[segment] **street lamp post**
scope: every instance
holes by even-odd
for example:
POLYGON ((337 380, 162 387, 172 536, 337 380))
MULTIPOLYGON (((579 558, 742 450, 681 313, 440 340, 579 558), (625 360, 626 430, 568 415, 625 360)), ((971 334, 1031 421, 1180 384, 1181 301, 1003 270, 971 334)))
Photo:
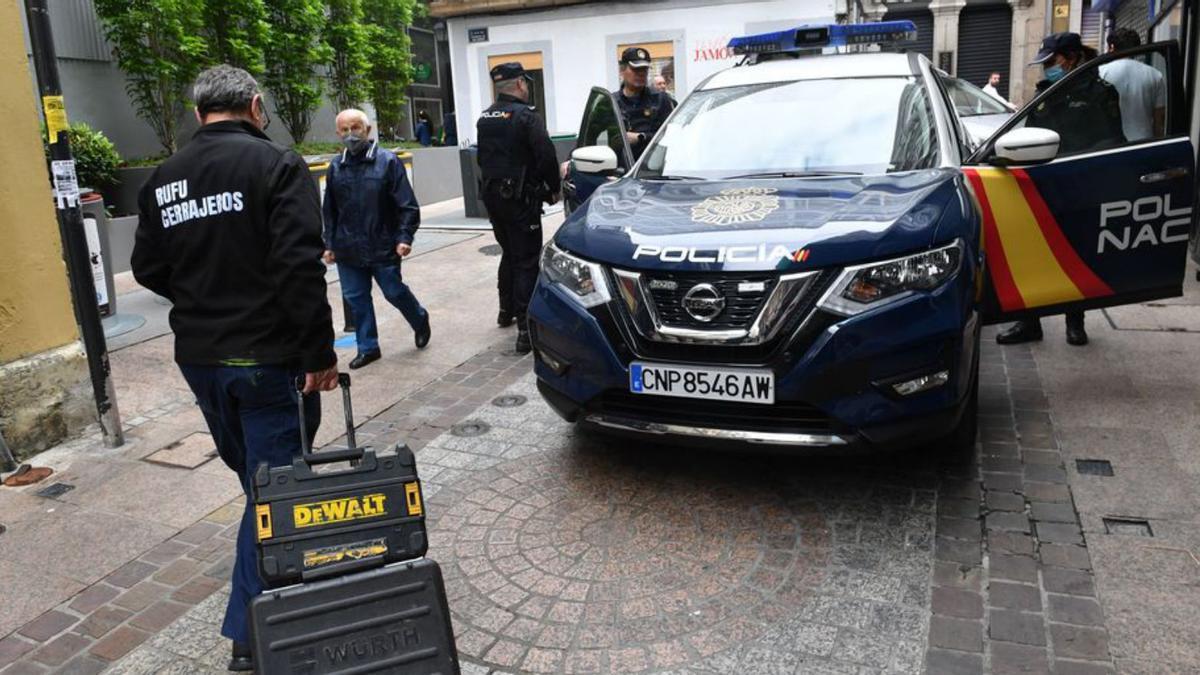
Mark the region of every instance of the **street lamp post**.
POLYGON ((84 343, 98 416, 105 445, 113 449, 123 444, 123 435, 111 377, 106 341, 102 326, 85 234, 74 161, 69 144, 66 115, 46 0, 25 0, 31 48, 49 139, 51 176, 53 183, 57 217, 76 317, 84 343))

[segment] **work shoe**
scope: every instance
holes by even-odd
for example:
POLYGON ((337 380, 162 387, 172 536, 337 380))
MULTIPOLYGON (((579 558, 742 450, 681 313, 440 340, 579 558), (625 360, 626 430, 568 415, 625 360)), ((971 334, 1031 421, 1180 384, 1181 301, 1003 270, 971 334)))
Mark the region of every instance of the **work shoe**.
POLYGON ((1082 346, 1088 344, 1089 340, 1082 320, 1076 322, 1068 320, 1066 328, 1066 338, 1069 345, 1076 346, 1082 346))
POLYGON ((498 315, 497 320, 497 326, 504 328, 511 326, 514 321, 514 317, 511 313, 501 310, 498 315))
POLYGON ((996 343, 1003 345, 1016 344, 1034 341, 1039 341, 1043 339, 1043 333, 1039 321, 1018 321, 1007 329, 996 336, 996 343))
POLYGON ((349 364, 350 369, 357 369, 365 366, 381 358, 381 351, 377 350, 358 354, 349 364))
POLYGON ((531 350, 531 343, 529 331, 523 327, 519 331, 516 340, 514 349, 517 354, 528 354, 531 350))
POLYGON ((232 644, 232 655, 227 667, 228 670, 234 672, 252 672, 254 668, 252 653, 248 644, 235 641, 232 644))
POLYGON ((427 316, 423 327, 415 332, 414 337, 415 346, 419 349, 424 349, 429 343, 431 336, 431 327, 429 317, 427 316))

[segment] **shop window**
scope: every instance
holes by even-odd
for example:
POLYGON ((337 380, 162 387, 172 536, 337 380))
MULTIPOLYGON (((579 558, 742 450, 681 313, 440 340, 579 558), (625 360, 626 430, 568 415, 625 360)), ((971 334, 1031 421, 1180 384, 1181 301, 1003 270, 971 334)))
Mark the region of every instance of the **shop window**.
MULTIPOLYGON (((529 103, 535 106, 535 111, 545 119, 545 90, 543 64, 543 56, 541 52, 525 52, 519 53, 494 55, 488 57, 488 71, 496 66, 504 63, 515 62, 520 63, 532 79, 531 86, 531 94, 529 103)), ((496 94, 495 87, 493 82, 492 91, 494 101, 496 94)))
POLYGON ((646 50, 650 56, 651 63, 648 75, 648 85, 653 87, 656 77, 661 76, 665 79, 666 90, 672 97, 676 96, 674 41, 659 41, 657 42, 639 42, 619 44, 616 51, 616 58, 619 72, 621 54, 630 47, 640 47, 646 50))

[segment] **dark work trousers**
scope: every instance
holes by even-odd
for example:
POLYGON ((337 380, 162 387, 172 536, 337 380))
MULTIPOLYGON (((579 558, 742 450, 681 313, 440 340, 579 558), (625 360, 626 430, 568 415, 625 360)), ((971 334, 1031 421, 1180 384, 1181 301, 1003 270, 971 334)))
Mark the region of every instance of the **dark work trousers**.
POLYGON ((539 257, 542 245, 541 212, 540 203, 527 204, 518 200, 502 198, 491 190, 484 191, 484 200, 495 237, 502 250, 498 273, 499 309, 516 317, 522 327, 538 275, 539 257))
MULTIPOLYGON (((264 585, 259 573, 251 482, 253 473, 262 462, 275 467, 287 465, 301 452, 297 399, 294 383, 300 371, 279 366, 238 367, 181 365, 181 369, 203 413, 220 457, 237 474, 246 497, 246 505, 236 543, 236 559, 232 575, 232 588, 221 632, 226 638, 243 643, 249 642, 248 603, 263 591, 264 585)), ((320 399, 318 395, 305 396, 307 434, 312 441, 320 422, 320 399)))

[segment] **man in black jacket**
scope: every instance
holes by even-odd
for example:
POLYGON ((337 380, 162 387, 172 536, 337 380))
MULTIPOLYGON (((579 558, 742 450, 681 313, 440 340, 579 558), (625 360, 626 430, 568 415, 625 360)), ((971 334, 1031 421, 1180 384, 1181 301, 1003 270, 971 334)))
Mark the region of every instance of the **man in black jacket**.
POLYGON ((561 181, 554 147, 542 119, 529 104, 530 80, 522 65, 514 62, 498 65, 489 72, 498 95, 495 103, 486 110, 477 121, 478 161, 482 176, 483 198, 495 236, 503 251, 498 273, 499 311, 498 324, 506 328, 516 319, 519 333, 514 347, 518 353, 529 353, 531 347, 526 320, 526 311, 538 276, 538 264, 542 243, 541 204, 557 202, 561 181))
POLYGON ((337 132, 346 149, 330 163, 323 206, 324 222, 325 262, 337 264, 343 296, 353 310, 358 355, 348 364, 351 369, 357 369, 381 358, 372 294, 372 279, 378 284, 385 298, 400 311, 413 330, 416 347, 421 350, 429 343, 431 332, 429 315, 401 277, 401 260, 411 253, 415 234, 420 224, 420 209, 401 160, 369 138, 372 128, 365 113, 360 110, 348 109, 340 113, 336 120, 337 132))
MULTIPOLYGON (((237 556, 222 634, 234 641, 230 670, 253 670, 248 641, 248 602, 264 588, 258 570, 250 479, 259 464, 288 465, 301 449, 295 381, 302 374, 304 394, 336 388, 337 367, 323 265, 319 195, 302 157, 270 141, 263 132, 269 121, 257 83, 246 71, 224 65, 201 72, 193 91, 200 128, 188 144, 156 169, 139 194, 139 221, 131 266, 138 283, 173 302, 170 319, 175 336, 175 358, 203 413, 220 457, 238 476, 248 499, 237 541, 237 556)), ((310 441, 320 421, 319 396, 305 396, 310 441)))
MULTIPOLYGON (((1092 68, 1041 103, 1029 113, 1025 126, 1051 129, 1060 135, 1059 155, 1096 151, 1123 145, 1126 141, 1123 131, 1119 95, 1114 86, 1100 78, 1096 68, 1092 68)), ((1032 65, 1042 65, 1045 78, 1036 85, 1039 95, 1091 58, 1078 33, 1063 32, 1046 36, 1032 65)), ((1013 344, 1041 340, 1044 336, 1039 318, 1019 320, 996 336, 998 344, 1013 344)), ((1088 343, 1083 310, 1066 313, 1066 338, 1069 345, 1082 346, 1088 343)))

